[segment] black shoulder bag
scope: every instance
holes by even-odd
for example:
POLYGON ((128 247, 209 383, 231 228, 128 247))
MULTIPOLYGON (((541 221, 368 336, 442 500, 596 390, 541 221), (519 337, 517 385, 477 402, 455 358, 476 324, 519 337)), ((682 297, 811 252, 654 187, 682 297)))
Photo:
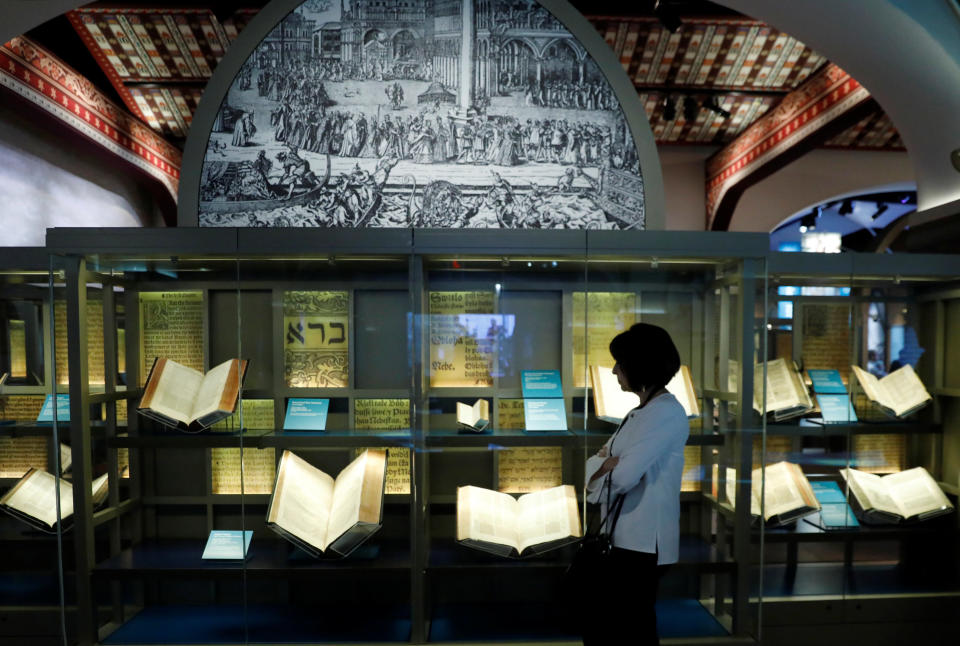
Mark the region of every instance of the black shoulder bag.
MULTIPOLYGON (((619 494, 610 506, 610 478, 609 473, 603 486, 607 488, 607 513, 592 530, 590 522, 564 575, 564 586, 569 594, 580 595, 590 588, 592 584, 597 583, 603 579, 608 567, 613 546, 613 535, 626 494, 619 494)), ((600 516, 599 510, 591 517, 596 518, 600 516)))

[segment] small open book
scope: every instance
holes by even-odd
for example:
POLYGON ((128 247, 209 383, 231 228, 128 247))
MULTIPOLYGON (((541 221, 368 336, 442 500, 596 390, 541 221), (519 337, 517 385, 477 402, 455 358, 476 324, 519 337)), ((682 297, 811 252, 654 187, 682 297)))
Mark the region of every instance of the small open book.
MULTIPOLYGON (((767 465, 765 469, 766 482, 763 484, 764 471, 758 468, 752 471, 751 494, 751 515, 758 520, 762 511, 764 522, 770 525, 781 525, 790 523, 802 517, 818 512, 821 507, 809 482, 799 465, 785 461, 767 465), (761 508, 761 487, 763 491, 763 505, 761 508)), ((735 498, 736 471, 729 467, 726 472, 726 493, 728 501, 733 506, 735 498)))
POLYGON ((277 472, 276 482, 267 513, 267 526, 314 556, 330 551, 345 557, 382 526, 383 499, 386 476, 386 451, 381 449, 367 449, 342 470, 335 479, 288 450, 284 451, 277 472))
POLYGON ((926 406, 932 399, 930 395, 911 366, 907 364, 880 379, 858 366, 851 366, 861 388, 866 396, 881 406, 888 414, 898 417, 904 417, 926 406))
POLYGON ((485 430, 489 424, 490 418, 490 410, 489 401, 485 399, 479 399, 471 406, 457 401, 457 421, 460 428, 475 432, 481 432, 485 430))
POLYGON ((473 486, 460 486, 457 491, 457 541, 464 545, 503 556, 522 557, 544 552, 574 541, 582 535, 576 494, 572 485, 561 485, 556 487, 521 495, 518 499, 509 494, 473 486))
MULTIPOLYGON (((804 382, 793 362, 779 357, 766 363, 766 386, 765 409, 767 413, 772 413, 775 421, 779 421, 802 415, 814 409, 814 403, 810 397, 804 382)), ((753 407, 759 412, 763 411, 764 393, 763 364, 755 364, 753 407)))
POLYGON ((862 521, 876 523, 897 523, 909 520, 924 520, 952 512, 954 508, 937 483, 923 467, 916 467, 900 472, 881 476, 850 468, 841 469, 840 473, 846 480, 853 497, 861 511, 862 521))
MULTIPOLYGON (((57 525, 56 493, 58 480, 55 476, 43 470, 32 468, 0 499, 0 507, 13 516, 43 531, 54 531, 57 525)), ((68 528, 68 521, 74 513, 73 489, 70 480, 59 478, 60 500, 60 520, 64 529, 68 528)), ((93 480, 91 487, 92 501, 95 507, 103 503, 108 493, 108 477, 106 473, 93 480)))
POLYGON ((150 372, 142 399, 137 409, 139 413, 156 420, 165 425, 191 431, 202 430, 234 413, 247 367, 247 360, 233 359, 223 362, 205 374, 166 358, 156 358, 150 372))

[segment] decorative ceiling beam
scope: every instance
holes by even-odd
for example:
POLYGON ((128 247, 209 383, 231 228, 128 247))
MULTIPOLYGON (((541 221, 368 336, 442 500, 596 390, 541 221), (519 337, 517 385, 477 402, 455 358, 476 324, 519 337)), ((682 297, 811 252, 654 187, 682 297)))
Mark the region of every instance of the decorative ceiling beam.
POLYGON ((128 112, 111 101, 89 81, 50 53, 22 35, 0 47, 0 84, 68 125, 80 133, 162 183, 176 202, 180 175, 182 153, 128 112))
POLYGON ((855 124, 877 107, 867 90, 835 64, 829 63, 783 99, 781 103, 751 125, 736 139, 709 158, 706 163, 706 230, 728 230, 737 201, 745 190, 808 152, 834 135, 855 124))

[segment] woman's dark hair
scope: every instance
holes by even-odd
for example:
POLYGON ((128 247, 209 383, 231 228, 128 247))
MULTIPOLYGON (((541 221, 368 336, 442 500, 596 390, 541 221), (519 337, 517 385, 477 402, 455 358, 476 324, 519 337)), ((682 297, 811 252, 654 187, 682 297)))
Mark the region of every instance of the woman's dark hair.
POLYGON ((658 390, 668 383, 680 368, 680 359, 678 351, 667 331, 659 326, 643 323, 637 323, 615 337, 609 345, 610 353, 619 365, 631 388, 635 391, 644 388, 658 390))

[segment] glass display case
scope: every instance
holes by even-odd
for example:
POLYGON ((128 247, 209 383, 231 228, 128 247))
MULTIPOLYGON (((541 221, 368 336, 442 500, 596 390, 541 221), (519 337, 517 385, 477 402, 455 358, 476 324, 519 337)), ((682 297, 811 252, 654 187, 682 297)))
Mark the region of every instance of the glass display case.
POLYGON ((69 442, 77 513, 63 555, 76 608, 75 643, 410 642, 576 640, 568 619, 580 606, 560 585, 578 534, 595 509, 584 500, 584 463, 615 431, 619 412, 602 390, 610 369, 609 340, 634 322, 655 323, 671 332, 684 366, 669 388, 687 408, 690 425, 682 487, 680 559, 659 584, 660 637, 726 643, 759 640, 790 625, 793 603, 843 603, 884 578, 932 576, 923 586, 899 585, 889 599, 936 592, 932 606, 956 597, 956 513, 892 527, 825 530, 823 510, 773 510, 779 470, 808 482, 816 496, 828 481, 848 500, 839 471, 888 454, 857 439, 899 435, 903 447, 901 469, 924 465, 952 505, 956 505, 958 381, 948 360, 931 361, 956 351, 956 258, 923 258, 924 271, 891 271, 870 257, 768 254, 766 235, 738 234, 575 231, 335 231, 202 229, 157 231, 50 230, 48 249, 65 315, 46 346, 65 348, 70 388, 69 442), (866 355, 877 302, 885 304, 883 357, 917 346, 927 349, 915 368, 933 401, 905 420, 872 421, 848 376, 866 355), (801 383, 812 370, 837 370, 858 418, 825 426, 815 404, 790 417, 785 406, 769 407, 781 360, 794 360, 801 383), (526 494, 555 490, 566 501, 569 531, 534 533, 516 543, 481 530, 483 500, 505 510, 526 494), (911 542, 935 538, 943 565, 935 573, 911 542), (309 496, 328 489, 350 501, 331 508, 309 496), (213 387, 183 387, 191 373, 220 376, 213 387), (210 401, 159 403, 209 390, 210 401), (342 532, 320 532, 322 517, 336 517, 342 532), (179 423, 168 406, 185 410, 179 423), (188 372, 166 372, 174 361, 188 372))

